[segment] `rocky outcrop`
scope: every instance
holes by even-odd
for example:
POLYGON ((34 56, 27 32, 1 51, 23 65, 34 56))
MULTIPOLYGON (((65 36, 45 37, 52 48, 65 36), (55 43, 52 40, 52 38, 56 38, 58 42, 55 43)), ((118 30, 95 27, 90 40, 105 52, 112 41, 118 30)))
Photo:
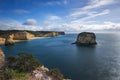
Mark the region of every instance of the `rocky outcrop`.
POLYGON ((50 70, 47 70, 49 69, 44 67, 44 66, 41 66, 39 67, 35 70, 32 72, 32 77, 36 80, 52 80, 52 78, 45 73, 50 70))
MULTIPOLYGON (((38 80, 72 80, 70 79, 61 79, 56 76, 53 77, 53 76, 48 75, 49 69, 43 66, 39 66, 38 68, 31 73, 33 79, 38 80)), ((52 75, 56 74, 58 73, 55 73, 52 75)))
POLYGON ((78 35, 77 39, 75 43, 75 44, 80 45, 93 45, 97 44, 96 39, 96 35, 94 33, 88 32, 83 32, 79 34, 78 35))
POLYGON ((14 44, 14 40, 13 39, 14 35, 12 34, 8 36, 5 40, 5 46, 9 45, 13 45, 14 44))
POLYGON ((65 32, 58 32, 59 35, 65 35, 65 32))
POLYGON ((5 42, 5 38, 0 37, 0 44, 4 44, 5 42))
POLYGON ((0 68, 4 65, 5 57, 5 56, 1 48, 0 49, 0 68))
POLYGON ((14 40, 28 40, 35 37, 34 35, 25 31, 23 32, 18 32, 14 33, 14 40))

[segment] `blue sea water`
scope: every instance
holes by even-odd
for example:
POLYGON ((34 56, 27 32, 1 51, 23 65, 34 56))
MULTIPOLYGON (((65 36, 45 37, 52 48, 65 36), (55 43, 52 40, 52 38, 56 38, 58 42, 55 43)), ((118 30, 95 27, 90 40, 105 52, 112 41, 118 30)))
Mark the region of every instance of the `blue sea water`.
POLYGON ((95 46, 77 46, 70 43, 76 42, 75 41, 77 37, 77 34, 67 34, 63 36, 54 37, 52 38, 47 38, 37 39, 21 42, 17 43, 16 42, 14 46, 9 46, 5 47, 4 45, 0 45, 5 53, 6 57, 12 55, 16 56, 18 52, 24 52, 31 53, 37 58, 47 67, 51 69, 54 68, 59 68, 62 73, 67 78, 69 78, 73 80, 120 80, 120 33, 96 33, 97 39, 97 43, 99 43, 95 46))

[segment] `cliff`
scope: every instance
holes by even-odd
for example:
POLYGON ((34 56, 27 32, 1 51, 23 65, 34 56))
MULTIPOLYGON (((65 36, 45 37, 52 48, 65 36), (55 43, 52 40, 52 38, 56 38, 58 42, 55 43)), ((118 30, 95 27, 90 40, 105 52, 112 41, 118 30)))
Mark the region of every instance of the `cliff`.
POLYGON ((14 35, 12 34, 8 36, 5 40, 5 44, 6 46, 9 45, 13 45, 14 43, 14 39, 13 41, 14 35))
POLYGON ((97 44, 96 39, 96 35, 94 33, 88 32, 83 32, 79 34, 78 35, 77 39, 75 43, 75 44, 80 45, 93 45, 97 44))
POLYGON ((0 43, 3 44, 5 43, 5 38, 0 37, 0 43))
POLYGON ((14 33, 14 38, 12 39, 17 40, 28 40, 35 37, 34 35, 25 31, 23 32, 18 32, 14 33))
POLYGON ((1 31, 0 29, 0 44, 4 44, 6 40, 6 43, 10 43, 8 42, 12 43, 9 41, 18 40, 27 40, 37 37, 54 37, 60 35, 65 35, 65 33, 63 32, 49 31, 29 31, 25 30, 27 31, 23 30, 25 31, 21 30, 15 30, 1 31), (8 36, 13 35, 13 40, 8 36))
POLYGON ((65 35, 65 32, 58 32, 59 35, 65 35))
POLYGON ((4 65, 5 57, 5 56, 1 48, 0 49, 0 68, 4 65))

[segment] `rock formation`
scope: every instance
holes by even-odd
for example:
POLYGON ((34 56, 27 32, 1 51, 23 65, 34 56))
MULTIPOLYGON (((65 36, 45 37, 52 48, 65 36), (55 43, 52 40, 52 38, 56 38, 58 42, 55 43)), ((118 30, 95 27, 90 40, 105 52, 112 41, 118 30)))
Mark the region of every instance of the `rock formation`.
POLYGON ((25 31, 23 32, 18 32, 14 33, 14 40, 28 40, 35 37, 34 35, 25 31))
POLYGON ((0 44, 4 44, 5 40, 5 38, 0 37, 0 44))
POLYGON ((5 44, 6 46, 9 45, 13 45, 14 44, 14 40, 13 39, 14 35, 12 34, 8 36, 5 40, 5 44))
POLYGON ((1 48, 0 49, 0 68, 4 65, 5 57, 5 56, 1 48))
POLYGON ((32 77, 37 80, 52 80, 52 78, 47 75, 46 72, 49 71, 48 68, 43 67, 45 66, 41 66, 39 67, 35 70, 32 72, 32 77))
POLYGON ((77 39, 75 43, 75 44, 80 45, 93 45, 97 44, 96 39, 96 37, 94 33, 88 32, 83 32, 79 34, 78 35, 77 39))
POLYGON ((38 68, 31 73, 32 74, 32 78, 36 80, 72 80, 70 79, 60 79, 56 77, 57 78, 54 78, 46 73, 49 72, 49 69, 43 66, 39 66, 38 68))
POLYGON ((65 35, 65 32, 58 32, 59 35, 65 35))

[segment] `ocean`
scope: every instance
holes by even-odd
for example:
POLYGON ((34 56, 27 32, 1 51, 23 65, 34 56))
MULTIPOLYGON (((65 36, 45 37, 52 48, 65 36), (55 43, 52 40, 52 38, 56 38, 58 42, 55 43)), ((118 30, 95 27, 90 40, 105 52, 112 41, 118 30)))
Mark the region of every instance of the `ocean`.
POLYGON ((71 34, 61 35, 56 37, 48 38, 42 38, 30 40, 22 42, 15 43, 15 45, 13 46, 8 46, 0 45, 0 46, 3 50, 7 58, 9 55, 15 56, 20 52, 24 52, 33 54, 36 58, 40 60, 40 62, 50 69, 56 68, 60 69, 61 73, 66 77, 64 78, 69 78, 73 80, 120 80, 120 33, 96 33, 97 41, 98 44, 94 46, 76 46, 75 44, 71 44, 76 41, 77 35, 78 34, 71 34))

